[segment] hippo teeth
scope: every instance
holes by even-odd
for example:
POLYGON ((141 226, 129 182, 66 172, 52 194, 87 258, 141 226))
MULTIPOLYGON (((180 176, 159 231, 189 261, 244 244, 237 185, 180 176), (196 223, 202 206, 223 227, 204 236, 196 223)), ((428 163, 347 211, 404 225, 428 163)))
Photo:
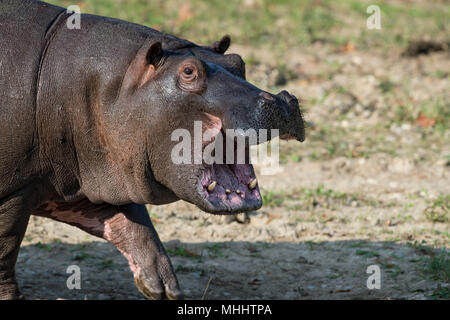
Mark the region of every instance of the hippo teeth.
POLYGON ((217 184, 216 180, 215 182, 214 180, 207 188, 208 192, 212 192, 215 188, 217 184))
POLYGON ((231 192, 230 189, 225 189, 225 193, 228 194, 232 193, 231 192))
POLYGON ((241 192, 238 188, 235 192, 238 194, 242 193, 241 192))
POLYGON ((250 190, 254 189, 255 188, 257 183, 257 179, 255 178, 256 179, 252 179, 249 184, 248 186, 250 190))

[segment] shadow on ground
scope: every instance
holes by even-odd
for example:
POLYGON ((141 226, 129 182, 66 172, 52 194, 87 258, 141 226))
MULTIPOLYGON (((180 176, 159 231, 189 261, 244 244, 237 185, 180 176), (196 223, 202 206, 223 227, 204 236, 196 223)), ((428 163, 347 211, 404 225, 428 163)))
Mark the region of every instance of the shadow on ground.
MULTIPOLYGON (((443 252, 424 246, 405 245, 392 242, 372 242, 360 240, 329 242, 270 243, 264 242, 214 242, 186 243, 171 241, 165 243, 183 290, 188 299, 218 299, 382 299, 393 298, 422 299, 448 287, 448 283, 424 272, 428 262, 443 252), (381 289, 369 290, 366 285, 369 276, 366 272, 369 265, 378 265, 381 271, 381 289)), ((111 244, 103 242, 89 242, 81 244, 56 243, 22 246, 17 267, 17 277, 23 294, 29 299, 144 299, 134 286, 133 278, 126 261, 111 244), (70 274, 65 272, 70 265, 78 265, 81 270, 81 290, 69 290, 65 284, 70 274)))

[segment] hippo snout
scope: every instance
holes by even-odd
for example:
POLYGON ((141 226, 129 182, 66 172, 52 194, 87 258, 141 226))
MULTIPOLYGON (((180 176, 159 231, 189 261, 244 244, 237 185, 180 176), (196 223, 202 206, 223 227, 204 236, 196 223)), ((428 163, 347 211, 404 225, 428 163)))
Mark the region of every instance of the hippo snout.
POLYGON ((270 123, 266 126, 275 129, 279 129, 280 138, 286 140, 295 139, 301 142, 305 141, 305 126, 298 99, 287 91, 284 90, 277 94, 273 95, 264 91, 260 92, 258 97, 260 106, 269 115, 270 123))

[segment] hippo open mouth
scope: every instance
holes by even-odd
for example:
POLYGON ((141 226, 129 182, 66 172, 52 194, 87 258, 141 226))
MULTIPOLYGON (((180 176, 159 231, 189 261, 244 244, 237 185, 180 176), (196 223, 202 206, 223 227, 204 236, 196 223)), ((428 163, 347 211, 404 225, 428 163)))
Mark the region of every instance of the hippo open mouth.
MULTIPOLYGON (((242 146, 245 150, 245 163, 236 162, 237 148, 236 143, 234 146, 234 163, 228 163, 225 161, 204 166, 203 174, 199 182, 200 191, 208 205, 207 206, 208 212, 220 214, 242 212, 260 209, 262 205, 262 199, 253 166, 250 162, 249 149, 248 145, 242 146)), ((223 157, 225 159, 227 154, 225 150, 223 157)))
POLYGON ((202 139, 202 156, 205 157, 205 149, 210 146, 213 146, 209 160, 203 158, 201 173, 198 183, 198 190, 203 200, 206 211, 216 214, 226 214, 256 210, 262 206, 262 200, 253 166, 251 163, 250 150, 250 139, 247 135, 239 138, 234 130, 224 130, 223 125, 223 121, 218 117, 205 113, 206 121, 202 123, 202 130, 203 138, 207 130, 211 130, 210 139, 202 139))

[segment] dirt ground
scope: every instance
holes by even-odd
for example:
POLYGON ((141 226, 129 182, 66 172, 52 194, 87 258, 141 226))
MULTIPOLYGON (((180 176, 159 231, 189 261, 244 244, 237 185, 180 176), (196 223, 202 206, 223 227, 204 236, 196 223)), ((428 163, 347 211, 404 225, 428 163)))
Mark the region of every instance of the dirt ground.
MULTIPOLYGON (((281 146, 281 174, 258 177, 266 204, 259 211, 233 217, 211 216, 183 201, 165 206, 148 206, 149 211, 156 228, 170 255, 186 299, 449 299, 450 278, 449 256, 450 252, 450 132, 449 128, 450 92, 449 87, 450 54, 447 50, 411 57, 402 56, 402 48, 359 50, 350 43, 340 47, 318 41, 309 46, 290 47, 276 53, 269 47, 233 45, 230 51, 242 54, 247 61, 248 79, 269 90, 287 89, 302 98, 308 124, 307 139, 303 144, 283 142, 281 146), (381 271, 381 289, 368 290, 366 283, 369 276, 366 271, 369 265, 378 265, 381 271)), ((23 293, 28 299, 144 299, 135 287, 126 261, 114 247, 75 228, 38 217, 32 217, 18 258, 17 277, 23 293), (79 265, 82 273, 82 290, 68 290, 66 268, 71 265, 79 265)))
MULTIPOLYGON (((183 202, 161 207, 151 207, 151 213, 157 229, 171 255, 181 285, 187 298, 200 299, 205 294, 206 299, 359 299, 383 298, 402 299, 423 299, 449 283, 427 278, 422 271, 424 262, 437 250, 428 246, 448 248, 448 224, 427 222, 422 212, 427 206, 423 192, 425 187, 430 195, 449 190, 448 182, 450 175, 449 168, 415 165, 402 172, 393 172, 385 166, 391 160, 381 157, 366 162, 338 159, 324 163, 305 162, 286 165, 283 173, 276 177, 264 176, 260 178, 262 185, 290 190, 299 185, 314 187, 320 182, 327 186, 372 197, 380 202, 373 206, 357 198, 331 208, 322 207, 321 200, 313 211, 295 205, 298 201, 294 198, 288 204, 274 208, 267 207, 249 215, 250 222, 246 224, 243 215, 238 216, 238 222, 225 217, 210 216, 183 202), (367 276, 366 270, 369 265, 379 265, 382 272, 381 290, 369 290, 366 286, 367 276)), ((135 287, 125 260, 115 248, 72 227, 33 216, 19 257, 18 278, 26 297, 36 299, 142 299, 135 287), (70 291, 66 288, 67 267, 73 264, 80 266, 82 273, 82 289, 70 291)))

